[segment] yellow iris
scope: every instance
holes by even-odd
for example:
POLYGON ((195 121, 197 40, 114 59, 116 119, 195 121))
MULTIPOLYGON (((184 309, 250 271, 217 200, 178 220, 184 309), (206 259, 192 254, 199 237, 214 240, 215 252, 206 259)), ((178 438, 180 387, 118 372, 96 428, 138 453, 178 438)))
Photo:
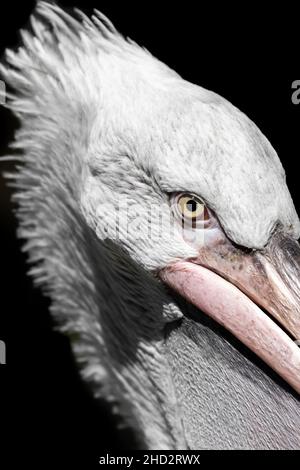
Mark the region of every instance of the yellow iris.
POLYGON ((194 220, 198 219, 202 216, 204 215, 205 206, 203 202, 198 198, 195 196, 187 195, 183 195, 179 197, 177 204, 180 212, 183 217, 190 220, 194 220))

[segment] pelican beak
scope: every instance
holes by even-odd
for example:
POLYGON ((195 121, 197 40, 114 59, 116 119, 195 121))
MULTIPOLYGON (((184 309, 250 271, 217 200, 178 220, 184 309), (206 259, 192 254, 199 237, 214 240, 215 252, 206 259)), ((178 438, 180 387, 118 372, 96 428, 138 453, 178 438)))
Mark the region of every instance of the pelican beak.
POLYGON ((300 330, 300 248, 298 242, 278 232, 263 251, 244 250, 232 244, 227 238, 217 242, 213 246, 201 248, 197 258, 174 263, 163 270, 160 275, 166 283, 199 309, 221 324, 263 360, 300 394, 300 391, 300 330))

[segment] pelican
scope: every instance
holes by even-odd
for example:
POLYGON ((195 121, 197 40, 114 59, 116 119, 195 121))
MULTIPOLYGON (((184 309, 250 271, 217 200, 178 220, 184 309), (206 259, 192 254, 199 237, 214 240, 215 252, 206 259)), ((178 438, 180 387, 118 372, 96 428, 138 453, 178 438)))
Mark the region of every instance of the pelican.
POLYGON ((90 386, 94 397, 104 399, 123 424, 134 430, 140 449, 296 449, 300 447, 300 353, 297 343, 300 337, 299 245, 300 223, 286 183, 285 173, 275 150, 252 121, 225 99, 184 79, 131 40, 124 39, 98 10, 89 18, 79 11, 69 14, 55 4, 39 2, 31 20, 31 28, 21 32, 22 42, 17 50, 7 50, 0 72, 10 90, 7 105, 19 119, 21 125, 12 144, 12 154, 19 163, 12 176, 20 235, 31 264, 30 274, 51 300, 51 311, 62 333, 68 336, 82 377, 90 386))

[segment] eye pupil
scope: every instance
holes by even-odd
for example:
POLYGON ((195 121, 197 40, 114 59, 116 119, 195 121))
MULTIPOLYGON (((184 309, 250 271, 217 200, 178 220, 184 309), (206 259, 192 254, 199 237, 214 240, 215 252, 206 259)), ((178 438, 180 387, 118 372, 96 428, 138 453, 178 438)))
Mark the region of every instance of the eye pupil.
POLYGON ((186 204, 187 208, 190 212, 195 212, 197 209, 197 202, 195 200, 189 199, 191 200, 188 200, 186 204))

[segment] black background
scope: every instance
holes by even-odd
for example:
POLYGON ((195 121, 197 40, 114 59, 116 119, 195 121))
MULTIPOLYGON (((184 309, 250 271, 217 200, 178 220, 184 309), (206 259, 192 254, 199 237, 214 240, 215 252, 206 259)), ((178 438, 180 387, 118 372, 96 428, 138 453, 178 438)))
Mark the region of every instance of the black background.
MULTIPOLYGON (((292 82, 300 77, 296 36, 299 28, 300 18, 295 10, 276 12, 273 4, 271 12, 264 12, 252 2, 223 10, 215 3, 209 8, 203 2, 173 2, 141 3, 110 1, 74 1, 60 1, 62 6, 77 6, 90 14, 94 6, 106 14, 120 31, 148 49, 153 54, 173 68, 186 79, 221 94, 243 111, 258 125, 274 146, 286 169, 289 186, 297 208, 300 201, 298 182, 300 107, 291 103, 292 82)), ((52 329, 53 324, 48 312, 48 302, 32 284, 26 274, 26 261, 15 234, 16 226, 9 197, 10 193, 1 177, 0 184, 1 241, 1 285, 0 338, 7 344, 7 366, 0 366, 0 433, 11 435, 15 446, 11 456, 13 460, 24 443, 31 460, 38 449, 42 449, 46 460, 50 457, 55 461, 63 454, 69 458, 103 453, 104 449, 130 448, 134 443, 128 432, 116 432, 114 421, 110 418, 103 405, 94 402, 84 384, 79 380, 67 340, 52 329), (4 412, 7 418, 3 424, 4 412)), ((19 40, 17 30, 26 24, 35 3, 11 1, 1 5, 0 34, 1 55, 6 47, 15 47, 19 40)), ((4 155, 18 122, 7 111, 0 107, 0 152, 4 155)), ((11 169, 9 163, 0 163, 2 171, 11 169)))

